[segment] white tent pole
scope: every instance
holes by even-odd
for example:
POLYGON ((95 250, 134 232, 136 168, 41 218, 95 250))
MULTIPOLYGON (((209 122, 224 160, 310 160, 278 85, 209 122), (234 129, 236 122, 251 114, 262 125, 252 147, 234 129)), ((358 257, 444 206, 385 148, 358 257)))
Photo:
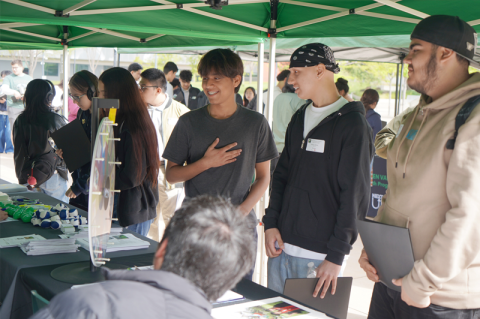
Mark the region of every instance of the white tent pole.
POLYGON ((276 63, 275 59, 276 53, 276 38, 272 37, 270 39, 269 62, 269 68, 268 91, 268 104, 266 113, 268 122, 272 129, 273 117, 273 106, 274 102, 273 95, 274 97, 275 77, 275 72, 276 68, 275 67, 276 63))
POLYGON ((69 67, 70 63, 69 62, 68 50, 68 46, 66 43, 63 47, 63 86, 64 90, 63 95, 64 96, 63 101, 63 106, 64 110, 63 114, 65 118, 68 118, 68 79, 69 67))
POLYGON ((263 93, 264 63, 264 42, 260 42, 259 44, 258 42, 258 59, 257 80, 257 112, 263 114, 263 105, 264 101, 263 100, 263 93))

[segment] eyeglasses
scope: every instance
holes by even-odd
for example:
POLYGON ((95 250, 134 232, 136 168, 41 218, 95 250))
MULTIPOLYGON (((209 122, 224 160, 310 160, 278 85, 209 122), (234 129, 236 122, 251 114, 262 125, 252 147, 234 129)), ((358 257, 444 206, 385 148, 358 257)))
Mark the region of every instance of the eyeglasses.
POLYGON ((74 96, 70 94, 69 93, 70 98, 78 103, 79 103, 81 98, 86 95, 87 94, 85 94, 78 96, 74 96))
POLYGON ((158 86, 141 86, 140 89, 143 93, 146 89, 147 88, 151 88, 149 87, 154 88, 158 88, 158 86))

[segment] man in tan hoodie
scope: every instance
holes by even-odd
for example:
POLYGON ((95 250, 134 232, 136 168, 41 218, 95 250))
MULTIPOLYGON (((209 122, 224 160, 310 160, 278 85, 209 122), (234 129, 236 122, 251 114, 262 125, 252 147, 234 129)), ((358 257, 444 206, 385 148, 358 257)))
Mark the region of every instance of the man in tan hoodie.
POLYGON ((368 278, 376 282, 370 307, 369 318, 375 319, 432 318, 480 318, 480 107, 475 108, 460 129, 453 149, 447 148, 447 142, 454 137, 456 117, 460 109, 470 98, 480 95, 480 73, 468 74, 468 66, 474 55, 477 39, 474 29, 458 17, 446 16, 430 16, 419 23, 412 33, 410 51, 405 60, 409 67, 408 85, 422 95, 419 105, 410 113, 403 118, 395 137, 387 146, 387 170, 389 186, 375 221, 387 224, 409 228, 415 260, 414 266, 409 274, 394 281, 397 286, 401 286, 401 294, 378 282, 379 278, 375 269, 369 262, 364 250, 359 261, 368 278))

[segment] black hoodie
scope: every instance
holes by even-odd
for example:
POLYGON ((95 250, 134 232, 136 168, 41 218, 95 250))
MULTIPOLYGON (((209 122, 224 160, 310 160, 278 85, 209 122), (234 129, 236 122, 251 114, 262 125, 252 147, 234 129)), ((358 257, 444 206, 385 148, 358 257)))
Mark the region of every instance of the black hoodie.
POLYGON ((370 162, 374 154, 374 148, 372 138, 372 130, 366 120, 364 106, 359 102, 350 102, 337 111, 328 116, 308 133, 307 137, 303 139, 305 112, 309 102, 303 106, 293 115, 286 132, 285 146, 273 175, 272 189, 269 206, 263 219, 265 229, 278 228, 284 242, 309 250, 327 255, 326 260, 341 266, 345 255, 349 254, 353 244, 357 238, 356 218, 364 219, 367 213, 370 195, 370 162), (326 141, 323 153, 307 151, 308 138, 326 141))

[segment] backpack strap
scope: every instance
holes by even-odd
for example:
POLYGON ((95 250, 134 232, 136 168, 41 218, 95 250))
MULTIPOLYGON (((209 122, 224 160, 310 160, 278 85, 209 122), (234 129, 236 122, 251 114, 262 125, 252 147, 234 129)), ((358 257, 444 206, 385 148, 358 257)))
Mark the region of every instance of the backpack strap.
POLYGON ((480 95, 471 98, 465 103, 459 111, 456 117, 455 122, 455 130, 454 137, 451 139, 447 141, 446 148, 449 149, 454 149, 455 144, 458 133, 459 128, 464 124, 477 105, 480 103, 480 95))

